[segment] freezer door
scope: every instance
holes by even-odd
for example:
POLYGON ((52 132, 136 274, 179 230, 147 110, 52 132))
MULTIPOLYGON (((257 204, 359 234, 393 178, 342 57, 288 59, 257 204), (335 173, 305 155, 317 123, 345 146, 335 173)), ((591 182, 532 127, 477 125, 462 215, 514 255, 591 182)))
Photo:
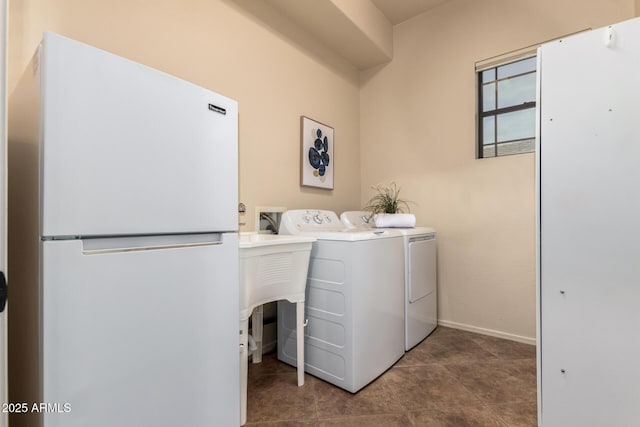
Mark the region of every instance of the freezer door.
POLYGON ((237 230, 237 102, 177 78, 117 56, 54 34, 46 33, 40 62, 41 94, 41 160, 42 236, 184 233, 237 230))
POLYGON ((239 411, 238 259, 236 234, 222 234, 183 240, 118 239, 47 241, 42 244, 43 274, 42 293, 43 377, 43 402, 51 405, 43 413, 44 427, 183 426, 239 426, 239 411))

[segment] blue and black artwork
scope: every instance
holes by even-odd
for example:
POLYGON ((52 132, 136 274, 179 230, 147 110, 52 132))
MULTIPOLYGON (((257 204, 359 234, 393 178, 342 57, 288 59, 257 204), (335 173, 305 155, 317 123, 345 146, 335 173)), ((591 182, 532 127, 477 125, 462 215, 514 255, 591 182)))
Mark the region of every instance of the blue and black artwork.
POLYGON ((327 136, 323 137, 321 129, 316 129, 316 138, 314 142, 314 146, 310 147, 309 152, 309 161, 311 165, 317 171, 314 171, 314 175, 324 176, 330 161, 330 157, 328 152, 329 148, 329 142, 327 136))

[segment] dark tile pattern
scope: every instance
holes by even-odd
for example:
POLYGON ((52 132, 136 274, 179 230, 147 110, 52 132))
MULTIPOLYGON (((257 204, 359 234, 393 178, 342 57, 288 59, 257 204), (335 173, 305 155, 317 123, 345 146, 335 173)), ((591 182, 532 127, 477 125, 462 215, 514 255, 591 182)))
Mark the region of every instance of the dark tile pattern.
POLYGON ((439 326, 430 336, 407 353, 390 369, 358 393, 352 394, 307 374, 304 387, 296 387, 296 369, 278 361, 275 353, 263 356, 263 363, 249 366, 247 426, 294 427, 356 426, 413 427, 462 427, 466 426, 537 427, 536 390, 536 352, 533 346, 439 326))

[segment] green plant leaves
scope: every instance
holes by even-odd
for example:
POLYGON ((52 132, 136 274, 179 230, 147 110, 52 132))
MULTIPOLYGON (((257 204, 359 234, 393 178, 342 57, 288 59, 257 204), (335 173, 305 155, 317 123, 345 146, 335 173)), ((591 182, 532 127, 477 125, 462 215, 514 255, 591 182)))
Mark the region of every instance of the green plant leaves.
POLYGON ((411 212, 407 201, 399 199, 400 188, 392 181, 388 186, 381 184, 371 187, 378 193, 368 201, 364 209, 372 212, 372 214, 383 213, 401 213, 406 211, 411 212))

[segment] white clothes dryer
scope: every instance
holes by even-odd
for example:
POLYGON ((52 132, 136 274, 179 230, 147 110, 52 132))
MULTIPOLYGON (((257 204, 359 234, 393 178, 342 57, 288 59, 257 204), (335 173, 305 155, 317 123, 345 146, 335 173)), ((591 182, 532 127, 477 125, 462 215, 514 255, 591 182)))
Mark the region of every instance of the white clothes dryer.
POLYGON ((428 336, 437 327, 437 282, 436 259, 436 233, 433 228, 425 227, 383 229, 375 228, 375 223, 369 211, 348 211, 341 214, 340 219, 347 228, 365 230, 393 230, 402 234, 404 242, 405 318, 405 350, 409 350, 428 336))
MULTIPOLYGON (((281 216, 280 233, 315 237, 311 252, 305 302, 305 311, 308 322, 305 329, 305 371, 350 392, 355 393, 391 367, 404 353, 404 281, 403 240, 399 232, 384 230, 347 230, 334 212, 323 210, 289 210, 281 216)), ((296 326, 294 305, 281 301, 278 306, 278 359, 296 367, 296 326)))

